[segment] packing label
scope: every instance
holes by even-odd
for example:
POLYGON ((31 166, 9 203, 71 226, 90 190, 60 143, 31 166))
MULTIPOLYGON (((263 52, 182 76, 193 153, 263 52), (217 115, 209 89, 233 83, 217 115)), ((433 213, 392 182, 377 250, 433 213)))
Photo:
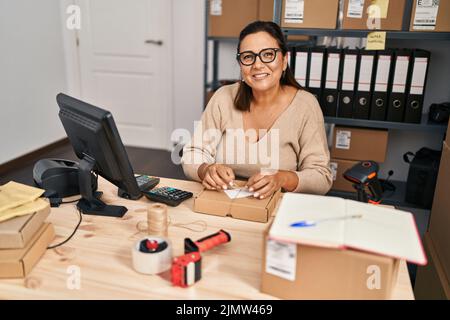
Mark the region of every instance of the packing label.
POLYGON ((436 20, 438 12, 439 6, 439 0, 416 0, 416 9, 413 22, 413 30, 435 30, 436 24, 436 20))
POLYGON ((284 22, 287 23, 295 23, 299 24, 304 22, 304 0, 286 0, 285 3, 285 13, 284 22))
POLYGON ((338 163, 334 162, 330 162, 330 168, 332 173, 333 181, 336 181, 337 175, 338 163))
POLYGON ((351 135, 351 131, 341 130, 337 130, 336 133, 336 146, 335 144, 336 149, 342 149, 349 150, 350 148, 351 135))
POLYGON ((350 18, 362 18, 364 5, 364 0, 349 0, 349 2, 347 12, 347 17, 350 18))
POLYGON ((297 250, 297 245, 293 243, 280 242, 272 239, 268 239, 266 248, 266 264, 265 268, 265 272, 291 281, 295 281, 296 272, 297 250))
POLYGON ((221 16, 222 14, 222 0, 211 0, 210 3, 210 15, 213 16, 221 16))

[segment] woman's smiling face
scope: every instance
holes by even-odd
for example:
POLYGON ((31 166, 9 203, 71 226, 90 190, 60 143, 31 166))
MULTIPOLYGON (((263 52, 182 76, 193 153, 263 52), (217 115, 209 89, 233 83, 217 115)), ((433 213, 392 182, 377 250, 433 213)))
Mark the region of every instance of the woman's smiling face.
MULTIPOLYGON (((267 63, 263 63, 259 57, 256 57, 254 64, 247 66, 240 63, 242 77, 246 84, 250 86, 253 91, 263 92, 271 89, 277 86, 279 86, 281 77, 283 72, 287 67, 287 56, 283 56, 281 50, 277 50, 275 59, 271 62, 267 63)), ((240 43, 240 53, 248 51, 258 54, 264 49, 271 48, 279 48, 279 46, 276 39, 272 37, 269 33, 263 31, 247 35, 240 43)))

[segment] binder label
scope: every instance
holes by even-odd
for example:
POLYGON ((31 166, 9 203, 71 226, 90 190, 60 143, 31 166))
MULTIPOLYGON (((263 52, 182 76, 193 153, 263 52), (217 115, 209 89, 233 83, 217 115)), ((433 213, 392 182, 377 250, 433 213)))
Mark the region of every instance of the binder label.
POLYGON ((413 30, 435 30, 436 24, 436 20, 439 8, 439 0, 416 0, 416 8, 413 25, 413 30))
POLYGON ((342 82, 342 90, 353 91, 354 89, 354 85, 356 68, 357 56, 353 54, 349 54, 345 56, 344 65, 344 70, 342 82))
POLYGON ((308 53, 306 52, 297 52, 296 56, 295 71, 295 77, 297 81, 301 86, 305 87, 306 85, 306 73, 307 69, 308 53))
POLYGON ((325 88, 330 89, 337 89, 338 83, 339 69, 340 59, 340 55, 335 53, 332 53, 328 54, 328 60, 326 76, 325 88))
POLYGON ((222 14, 222 0, 211 0, 210 3, 210 15, 213 16, 221 16, 222 14))
POLYGON ((303 23, 304 17, 304 0, 286 0, 285 3, 285 13, 284 22, 287 23, 299 23, 297 24, 303 23))
POLYGON ((296 272, 297 252, 297 244, 291 243, 280 242, 272 239, 268 239, 266 246, 266 264, 265 269, 267 273, 286 279, 286 280, 295 281, 296 272))
POLYGON ((348 4, 347 17, 350 18, 362 18, 364 5, 364 0, 349 0, 348 4))
POLYGON ((343 149, 348 150, 350 149, 351 135, 351 131, 341 130, 337 130, 336 133, 336 143, 335 148, 338 149, 343 149))
POLYGON ((421 95, 423 94, 426 73, 428 61, 428 58, 418 58, 420 57, 414 59, 414 68, 412 76, 411 83, 410 94, 421 95))
POLYGON ((378 58, 378 63, 375 83, 375 87, 374 91, 381 92, 387 92, 388 83, 390 70, 391 60, 391 56, 384 55, 380 55, 378 58))
POLYGON ((313 52, 311 56, 311 62, 309 80, 309 85, 307 86, 314 88, 320 88, 321 86, 322 69, 323 63, 323 53, 315 53, 313 52))
POLYGON ((360 71, 359 76, 358 87, 358 91, 366 91, 366 92, 370 91, 372 75, 374 57, 370 55, 362 55, 361 58, 360 71))
POLYGON ((406 89, 406 84, 407 76, 409 61, 409 57, 405 56, 398 56, 396 60, 395 72, 394 77, 392 89, 392 92, 399 93, 404 93, 406 89))

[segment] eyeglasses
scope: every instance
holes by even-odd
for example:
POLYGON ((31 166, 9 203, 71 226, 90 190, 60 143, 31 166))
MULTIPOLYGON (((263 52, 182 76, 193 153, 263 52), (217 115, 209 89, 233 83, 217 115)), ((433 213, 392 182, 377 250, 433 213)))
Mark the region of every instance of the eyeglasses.
POLYGON ((237 54, 237 58, 240 63, 246 66, 248 66, 253 65, 256 61, 256 57, 258 56, 263 63, 269 63, 274 61, 276 57, 277 52, 281 50, 282 49, 276 48, 267 48, 262 50, 258 53, 255 53, 251 51, 245 51, 237 54))

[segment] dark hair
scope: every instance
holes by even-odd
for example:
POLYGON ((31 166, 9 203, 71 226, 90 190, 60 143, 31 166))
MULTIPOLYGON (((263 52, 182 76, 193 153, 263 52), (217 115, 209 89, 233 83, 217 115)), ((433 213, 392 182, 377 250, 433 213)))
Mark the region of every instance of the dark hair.
MULTIPOLYGON (((287 55, 288 47, 285 38, 279 26, 275 23, 271 21, 255 21, 246 26, 240 33, 239 37, 239 41, 237 49, 237 53, 239 53, 241 43, 246 36, 252 34, 259 32, 266 32, 276 40, 283 56, 287 55)), ((234 103, 237 109, 243 111, 250 111, 250 104, 253 98, 253 95, 251 87, 241 80, 237 94, 234 100, 234 103)), ((291 86, 298 89, 302 89, 302 88, 295 79, 293 72, 288 65, 283 75, 280 80, 280 84, 291 86)))

